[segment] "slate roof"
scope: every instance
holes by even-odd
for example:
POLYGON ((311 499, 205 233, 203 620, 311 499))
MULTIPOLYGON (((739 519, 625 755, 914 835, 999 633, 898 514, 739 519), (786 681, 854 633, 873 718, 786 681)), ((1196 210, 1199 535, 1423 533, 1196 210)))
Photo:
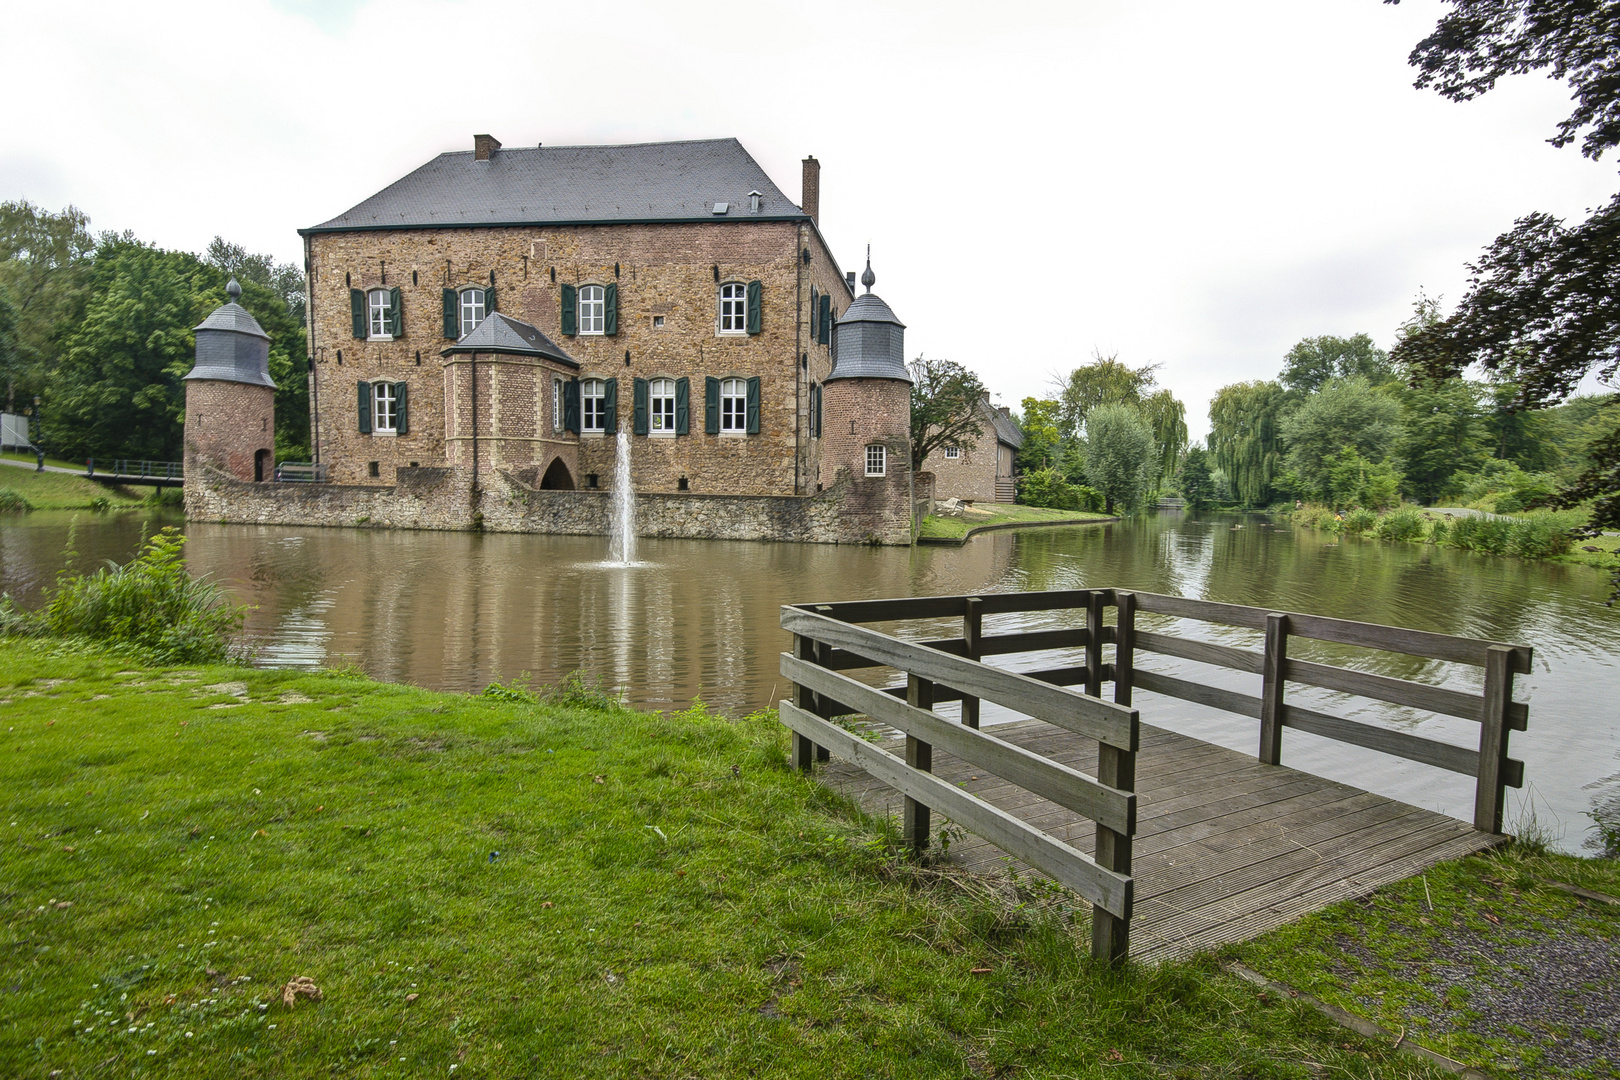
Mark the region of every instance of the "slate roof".
POLYGON ((454 353, 485 352, 536 356, 547 358, 577 370, 581 365, 572 359, 536 327, 496 311, 488 315, 456 343, 441 351, 441 356, 454 353))
POLYGON ((343 214, 299 232, 303 234, 371 229, 454 227, 503 225, 766 220, 808 220, 735 138, 604 146, 549 146, 496 149, 487 161, 477 161, 472 150, 443 153, 343 214), (751 214, 749 196, 754 190, 762 194, 760 212, 751 214), (723 214, 713 212, 720 203, 728 204, 723 214))
POLYGON ((834 365, 825 382, 854 378, 882 378, 913 382, 904 359, 904 327, 885 302, 870 291, 854 300, 834 325, 834 365))
POLYGON ((1008 416, 1002 413, 1000 409, 986 402, 985 406, 989 412, 991 421, 999 442, 1009 445, 1015 449, 1021 448, 1024 438, 1017 424, 1008 416))

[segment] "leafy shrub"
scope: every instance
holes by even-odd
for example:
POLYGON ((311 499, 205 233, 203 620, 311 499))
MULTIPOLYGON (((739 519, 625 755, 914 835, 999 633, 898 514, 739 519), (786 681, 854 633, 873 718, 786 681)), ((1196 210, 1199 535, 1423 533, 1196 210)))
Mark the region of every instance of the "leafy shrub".
POLYGON ((1432 523, 1426 540, 1432 544, 1438 545, 1446 543, 1450 538, 1450 523, 1444 519, 1432 523))
POLYGON ((1355 508, 1344 515, 1343 529, 1348 532, 1365 533, 1372 529, 1378 523, 1378 515, 1374 510, 1363 508, 1355 508))
POLYGON ((0 488, 0 513, 24 513, 33 510, 33 506, 21 492, 11 488, 0 488))
POLYGON ((529 687, 528 675, 526 672, 503 683, 497 680, 489 684, 483 691, 483 696, 509 702, 531 704, 537 703, 538 697, 529 687))
POLYGON ((540 699, 548 704, 597 711, 615 712, 625 710, 623 691, 605 688, 599 677, 587 675, 577 670, 566 675, 563 679, 540 695, 540 699))
POLYGON ((1422 512, 1412 507, 1404 507, 1379 518, 1372 530, 1374 536, 1380 539, 1394 541, 1411 541, 1423 538, 1426 523, 1422 512))
POLYGON ((105 513, 111 508, 111 500, 107 497, 103 495, 99 495, 92 498, 89 505, 92 511, 99 513, 105 513))
POLYGON ((1339 515, 1332 509, 1313 504, 1309 504, 1295 510, 1291 515, 1291 522, 1297 526, 1334 532, 1341 531, 1343 523, 1339 515))
POLYGON ((1567 528, 1551 515, 1538 515, 1513 522, 1509 539, 1509 553, 1523 558, 1548 558, 1566 554, 1573 548, 1573 539, 1567 528))
POLYGON ((1073 484, 1058 469, 1046 468, 1023 474, 1018 480, 1020 501, 1025 505, 1076 511, 1100 511, 1104 504, 1102 495, 1089 486, 1073 484))
POLYGON ((62 573, 41 612, 23 613, 7 598, 0 622, 18 631, 55 636, 80 637, 131 649, 160 663, 208 663, 226 660, 231 637, 239 630, 247 608, 233 603, 215 581, 190 576, 181 557, 186 537, 170 526, 147 540, 136 557, 122 567, 111 563, 90 575, 62 573))

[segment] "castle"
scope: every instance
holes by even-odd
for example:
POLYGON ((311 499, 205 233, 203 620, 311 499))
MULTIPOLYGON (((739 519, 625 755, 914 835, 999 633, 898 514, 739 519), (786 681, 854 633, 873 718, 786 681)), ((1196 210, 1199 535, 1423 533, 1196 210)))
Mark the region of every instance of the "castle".
POLYGON ((911 543, 917 489, 910 454, 910 377, 904 362, 904 325, 874 292, 869 261, 862 295, 836 263, 819 229, 820 163, 804 159, 800 205, 793 205, 735 139, 611 146, 507 148, 481 134, 470 151, 444 153, 345 213, 306 230, 312 444, 325 484, 264 484, 271 391, 257 357, 264 334, 241 307, 229 302, 198 328, 198 366, 187 379, 187 511, 203 519, 605 533, 605 499, 625 433, 642 534, 911 543))

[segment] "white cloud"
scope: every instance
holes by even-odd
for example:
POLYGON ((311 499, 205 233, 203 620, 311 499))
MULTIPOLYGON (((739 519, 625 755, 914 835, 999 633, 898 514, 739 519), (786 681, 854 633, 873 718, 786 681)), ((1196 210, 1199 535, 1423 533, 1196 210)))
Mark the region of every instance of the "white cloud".
POLYGON ((1438 17, 1438 3, 1368 4, 1366 0, 1027 4, 1003 14, 977 3, 698 4, 627 0, 608 9, 504 0, 386 0, 99 3, 21 4, 7 14, 13 62, 0 73, 0 90, 14 103, 0 123, 0 197, 80 205, 98 228, 127 229, 166 246, 200 250, 215 233, 290 261, 302 257, 296 230, 337 214, 433 156, 487 130, 509 145, 737 136, 794 198, 802 155, 823 161, 823 226, 847 269, 872 242, 880 291, 909 325, 909 346, 976 366, 1007 403, 1049 391, 1048 376, 1101 348, 1131 363, 1157 362, 1200 433, 1207 397, 1224 382, 1274 375, 1288 346, 1305 334, 1367 331, 1386 344, 1420 286, 1456 298, 1465 280, 1464 264, 1519 214, 1538 209, 1573 215, 1608 198, 1614 170, 1544 144, 1568 106, 1566 90, 1542 79, 1518 79, 1465 106, 1414 90, 1406 55, 1438 17))

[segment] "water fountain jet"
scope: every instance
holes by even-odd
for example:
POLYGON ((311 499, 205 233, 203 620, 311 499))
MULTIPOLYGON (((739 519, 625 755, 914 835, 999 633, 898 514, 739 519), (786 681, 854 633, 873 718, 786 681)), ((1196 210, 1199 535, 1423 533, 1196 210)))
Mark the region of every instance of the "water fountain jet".
POLYGON ((617 449, 612 494, 610 546, 609 561, 628 566, 635 562, 635 498, 631 478, 630 449, 630 437, 628 432, 621 430, 617 436, 617 449))

